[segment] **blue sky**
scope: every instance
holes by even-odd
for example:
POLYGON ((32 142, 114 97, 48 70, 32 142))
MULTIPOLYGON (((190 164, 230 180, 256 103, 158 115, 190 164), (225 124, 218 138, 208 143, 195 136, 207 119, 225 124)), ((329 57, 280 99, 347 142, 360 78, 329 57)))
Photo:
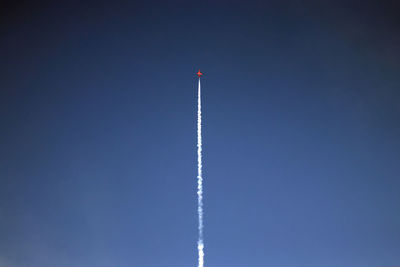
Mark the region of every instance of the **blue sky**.
POLYGON ((196 73, 199 68, 203 71, 203 129, 205 236, 205 266, 214 267, 264 266, 285 267, 394 267, 400 265, 400 152, 399 63, 398 8, 397 4, 350 1, 213 1, 191 2, 186 1, 62 2, 6 5, 2 13, 0 120, 0 265, 8 267, 121 266, 155 267, 162 266, 184 267, 197 265, 196 134, 196 73))

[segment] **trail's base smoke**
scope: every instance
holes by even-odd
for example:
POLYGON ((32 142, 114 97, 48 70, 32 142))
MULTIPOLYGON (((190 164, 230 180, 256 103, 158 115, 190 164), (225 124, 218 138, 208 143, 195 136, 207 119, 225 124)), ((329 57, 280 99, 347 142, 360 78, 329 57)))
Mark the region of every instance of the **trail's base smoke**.
POLYGON ((198 230, 199 234, 198 245, 198 267, 204 267, 204 254, 203 231, 203 189, 202 166, 202 145, 201 122, 201 94, 200 77, 198 83, 198 103, 197 126, 197 146, 198 166, 197 185, 198 207, 198 230))

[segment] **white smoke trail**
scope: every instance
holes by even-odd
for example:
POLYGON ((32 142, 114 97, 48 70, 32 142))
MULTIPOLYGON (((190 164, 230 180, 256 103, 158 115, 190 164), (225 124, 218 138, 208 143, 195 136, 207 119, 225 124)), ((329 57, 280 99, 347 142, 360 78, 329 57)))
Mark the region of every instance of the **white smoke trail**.
POLYGON ((198 232, 199 236, 198 243, 198 267, 204 267, 204 257, 203 226, 203 189, 202 166, 202 145, 201 122, 201 93, 200 78, 199 76, 198 85, 198 99, 197 134, 197 145, 198 167, 198 174, 197 178, 198 186, 197 184, 198 207, 198 232))

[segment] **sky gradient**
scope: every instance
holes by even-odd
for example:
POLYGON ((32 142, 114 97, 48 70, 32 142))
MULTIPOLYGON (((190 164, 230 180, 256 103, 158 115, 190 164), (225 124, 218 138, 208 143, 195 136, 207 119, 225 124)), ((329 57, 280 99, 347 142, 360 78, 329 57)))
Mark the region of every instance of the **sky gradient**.
POLYGON ((2 4, 0 20, 1 37, 0 136, 0 267, 187 267, 197 265, 196 124, 196 72, 200 68, 204 74, 202 80, 205 267, 399 267, 400 263, 400 29, 399 5, 391 1, 333 1, 94 1, 59 1, 31 4, 25 2, 2 4))

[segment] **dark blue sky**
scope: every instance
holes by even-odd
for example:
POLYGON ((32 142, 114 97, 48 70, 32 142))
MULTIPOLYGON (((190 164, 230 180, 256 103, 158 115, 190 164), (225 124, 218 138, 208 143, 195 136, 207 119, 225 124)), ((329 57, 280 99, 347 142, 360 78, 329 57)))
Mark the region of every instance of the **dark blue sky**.
POLYGON ((4 4, 1 10, 0 149, 0 267, 187 267, 197 265, 196 134, 196 70, 203 70, 203 126, 205 230, 205 266, 213 267, 395 267, 400 265, 400 34, 399 5, 389 1, 331 1, 189 1, 63 2, 4 4))

